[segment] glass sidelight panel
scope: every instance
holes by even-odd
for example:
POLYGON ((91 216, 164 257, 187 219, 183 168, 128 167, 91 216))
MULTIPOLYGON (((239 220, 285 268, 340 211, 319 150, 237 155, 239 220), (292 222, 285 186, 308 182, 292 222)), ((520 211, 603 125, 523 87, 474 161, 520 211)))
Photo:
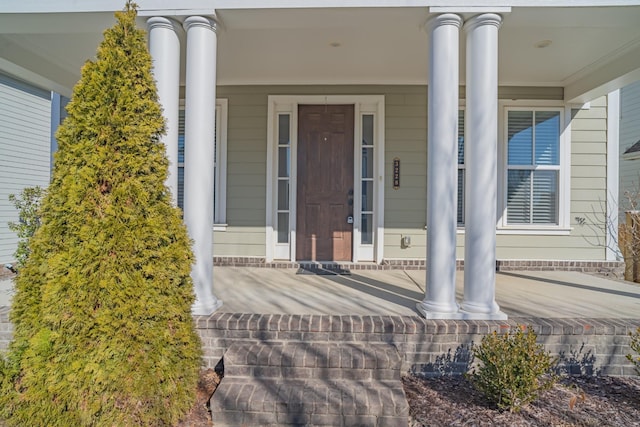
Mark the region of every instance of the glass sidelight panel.
POLYGON ((374 163, 375 131, 374 133, 375 118, 373 114, 362 114, 361 119, 362 145, 361 150, 361 178, 360 182, 361 188, 361 206, 360 243, 363 245, 369 245, 373 244, 373 221, 374 199, 374 163))
POLYGON ((280 114, 278 117, 278 145, 290 145, 290 116, 287 114, 280 114))
POLYGON ((279 243, 289 243, 289 213, 278 213, 278 222, 277 220, 278 225, 277 236, 278 236, 277 241, 279 243))
POLYGON ((363 212, 373 212, 373 181, 362 181, 362 208, 363 212))
POLYGON ((290 194, 291 149, 290 145, 291 137, 291 119, 289 113, 285 114, 278 114, 277 121, 277 137, 278 145, 277 168, 278 173, 277 184, 277 243, 289 243, 290 194))
POLYGON ((373 166, 374 162, 373 155, 373 148, 362 148, 362 178, 373 178, 373 166))
POLYGON ((361 220, 361 244, 373 244, 373 214, 369 213, 363 213, 361 220))
POLYGON ((371 145, 372 147, 374 144, 374 116, 370 114, 366 114, 362 116, 362 134, 363 140, 362 142, 363 146, 371 145))
POLYGON ((289 211, 289 180, 278 180, 278 211, 289 211))
POLYGON ((290 177, 290 147, 278 147, 278 177, 290 177))

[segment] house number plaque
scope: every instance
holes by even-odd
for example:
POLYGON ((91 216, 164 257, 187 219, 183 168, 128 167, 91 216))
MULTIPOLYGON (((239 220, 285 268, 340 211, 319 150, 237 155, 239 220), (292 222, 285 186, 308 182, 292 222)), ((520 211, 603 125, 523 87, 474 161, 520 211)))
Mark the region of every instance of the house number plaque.
POLYGON ((393 189, 397 190, 400 186, 400 159, 396 157, 396 158, 393 159, 393 189))

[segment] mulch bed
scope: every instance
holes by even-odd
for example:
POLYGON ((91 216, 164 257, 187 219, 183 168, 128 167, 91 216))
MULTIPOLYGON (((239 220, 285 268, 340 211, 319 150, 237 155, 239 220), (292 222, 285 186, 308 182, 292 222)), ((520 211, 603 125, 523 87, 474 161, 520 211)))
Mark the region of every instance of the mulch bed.
POLYGON ((211 369, 201 370, 197 388, 197 397, 193 407, 189 413, 176 427, 200 427, 213 426, 209 409, 209 400, 222 379, 223 374, 221 368, 211 369))
POLYGON ((436 378, 420 378, 413 376, 404 376, 403 383, 410 407, 411 427, 432 426, 596 426, 640 426, 640 379, 636 377, 564 377, 550 390, 543 393, 538 400, 525 407, 518 413, 500 411, 486 401, 467 379, 461 376, 452 376, 436 378))

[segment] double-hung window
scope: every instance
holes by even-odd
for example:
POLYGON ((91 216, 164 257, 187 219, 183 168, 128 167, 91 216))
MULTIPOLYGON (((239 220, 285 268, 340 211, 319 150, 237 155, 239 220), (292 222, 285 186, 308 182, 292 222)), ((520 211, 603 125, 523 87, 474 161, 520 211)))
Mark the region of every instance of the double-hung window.
MULTIPOLYGON (((214 169, 214 218, 215 230, 226 224, 226 149, 227 143, 226 139, 227 117, 227 99, 220 99, 216 101, 215 122, 215 128, 213 137, 214 151, 214 157, 212 166, 214 169)), ((185 146, 185 110, 181 108, 179 112, 178 161, 178 206, 183 209, 184 203, 184 172, 185 164, 184 160, 185 146)))
POLYGON ((505 112, 506 116, 506 202, 502 225, 509 227, 538 227, 543 226, 552 227, 561 225, 561 215, 562 161, 562 138, 563 110, 556 108, 507 108, 505 112))

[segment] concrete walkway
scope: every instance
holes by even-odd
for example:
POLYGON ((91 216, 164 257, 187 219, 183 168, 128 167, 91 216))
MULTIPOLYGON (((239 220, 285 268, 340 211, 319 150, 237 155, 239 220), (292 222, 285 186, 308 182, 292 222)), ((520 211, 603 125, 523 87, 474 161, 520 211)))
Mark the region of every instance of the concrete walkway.
MULTIPOLYGON (((425 270, 390 270, 378 271, 356 270, 347 275, 318 275, 304 270, 239 267, 214 267, 214 294, 225 302, 220 311, 224 312, 274 314, 339 314, 418 315, 414 305, 425 297, 425 270)), ((581 273, 560 271, 519 271, 497 273, 496 299, 504 313, 514 317, 565 318, 587 317, 594 318, 640 318, 640 285, 581 273)), ((9 305, 13 290, 12 280, 1 280, 0 285, 0 306, 9 305)), ((457 288, 458 300, 462 300, 464 272, 457 272, 457 288)))

